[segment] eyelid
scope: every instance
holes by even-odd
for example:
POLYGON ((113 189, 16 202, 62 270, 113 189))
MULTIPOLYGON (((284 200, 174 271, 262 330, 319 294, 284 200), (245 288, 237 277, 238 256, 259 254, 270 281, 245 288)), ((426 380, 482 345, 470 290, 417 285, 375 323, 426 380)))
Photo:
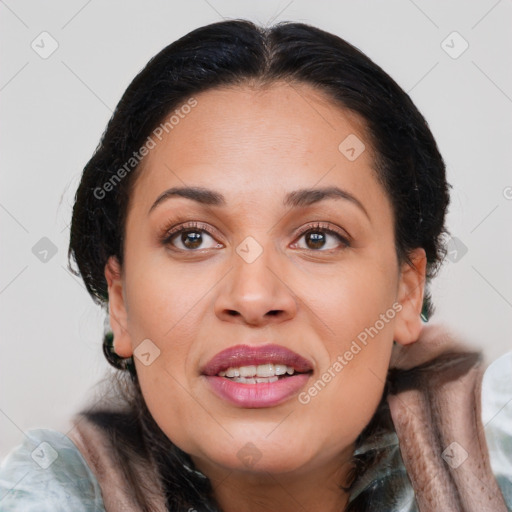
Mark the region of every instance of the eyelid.
MULTIPOLYGON (((191 230, 204 231, 222 245, 225 245, 217 239, 221 238, 209 224, 199 221, 187 221, 183 220, 180 224, 180 219, 172 219, 162 230, 162 234, 159 238, 164 245, 171 245, 171 239, 176 235, 183 231, 191 230)), ((340 243, 349 247, 352 241, 351 237, 346 231, 327 221, 315 221, 306 225, 302 226, 295 232, 293 244, 296 244, 298 239, 308 232, 314 232, 315 230, 322 231, 332 234, 338 237, 340 243)), ((202 249, 198 250, 189 252, 196 252, 202 249)), ((315 250, 311 251, 320 252, 315 250)))
MULTIPOLYGON (((177 220, 173 219, 162 231, 162 234, 160 238, 163 244, 171 244, 171 239, 177 234, 183 231, 194 230, 200 231, 204 231, 213 238, 219 243, 222 243, 217 240, 219 237, 209 225, 200 221, 186 221, 182 223, 176 225, 177 220)), ((179 250, 178 248, 175 249, 179 250)), ((199 251, 200 249, 196 250, 199 251)))
MULTIPOLYGON (((305 234, 309 232, 314 232, 315 230, 322 231, 333 234, 338 237, 343 245, 349 246, 352 241, 351 236, 347 232, 328 222, 324 221, 316 221, 300 228, 296 233, 294 237, 295 242, 301 237, 305 234)), ((312 250, 318 252, 318 251, 312 250)))

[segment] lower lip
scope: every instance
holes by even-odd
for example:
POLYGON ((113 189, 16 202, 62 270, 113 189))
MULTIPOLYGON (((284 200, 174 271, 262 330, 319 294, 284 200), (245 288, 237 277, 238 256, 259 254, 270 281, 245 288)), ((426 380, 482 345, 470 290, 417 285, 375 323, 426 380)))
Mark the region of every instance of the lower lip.
POLYGON ((237 406, 248 408, 255 408, 272 407, 280 404, 296 394, 305 385, 311 374, 298 374, 290 377, 283 378, 271 383, 243 384, 232 381, 223 377, 213 376, 206 376, 206 379, 214 392, 221 398, 226 400, 237 406))

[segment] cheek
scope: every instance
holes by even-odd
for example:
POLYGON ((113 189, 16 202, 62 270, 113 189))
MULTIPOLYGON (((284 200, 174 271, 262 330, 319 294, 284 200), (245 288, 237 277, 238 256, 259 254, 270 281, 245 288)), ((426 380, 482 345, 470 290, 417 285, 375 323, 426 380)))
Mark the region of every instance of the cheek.
POLYGON ((333 350, 342 350, 345 342, 353 339, 379 321, 377 327, 384 337, 391 335, 393 320, 396 315, 393 306, 396 300, 397 278, 393 270, 394 261, 384 264, 375 262, 373 258, 365 257, 358 258, 357 255, 335 270, 315 274, 304 272, 291 276, 296 290, 302 290, 299 295, 302 302, 311 308, 324 326, 329 335, 326 339, 332 346, 329 351, 334 356, 333 350), (380 322, 381 315, 387 314, 385 323, 380 322))
POLYGON ((393 340, 392 319, 379 330, 381 320, 374 321, 366 327, 353 317, 347 316, 340 319, 336 327, 342 334, 324 341, 329 355, 327 364, 322 366, 308 388, 306 388, 299 398, 304 407, 311 410, 304 412, 318 428, 325 429, 327 442, 333 450, 343 448, 353 442, 372 418, 381 399, 387 375, 393 340))
POLYGON ((394 323, 398 306, 395 300, 396 284, 393 280, 393 273, 384 267, 364 264, 360 267, 353 265, 348 272, 341 272, 329 279, 323 279, 317 286, 308 288, 314 291, 303 298, 321 320, 317 324, 323 326, 322 343, 327 357, 321 359, 322 365, 311 387, 305 390, 302 402, 318 422, 333 433, 332 443, 350 444, 370 421, 381 399, 388 370, 393 340, 394 323))
POLYGON ((184 377, 174 370, 172 372, 163 367, 166 363, 160 358, 158 366, 156 360, 152 369, 137 367, 139 382, 146 406, 155 422, 170 440, 184 450, 192 450, 195 444, 190 438, 190 434, 193 430, 194 418, 201 418, 201 411, 197 409, 197 405, 183 386, 184 377))
POLYGON ((332 450, 342 449, 355 441, 374 415, 382 396, 384 385, 385 375, 379 376, 374 374, 363 364, 355 359, 344 368, 315 399, 318 403, 310 402, 313 408, 311 412, 316 424, 328 432, 327 442, 332 450))
POLYGON ((170 262, 170 257, 163 248, 155 251, 138 251, 134 249, 130 260, 125 263, 127 279, 126 290, 129 332, 136 338, 144 337, 166 340, 175 332, 179 331, 186 335, 196 324, 192 322, 190 313, 200 304, 201 300, 216 281, 218 273, 215 269, 201 268, 201 264, 196 264, 193 270, 185 263, 170 262))
POLYGON ((212 271, 204 272, 190 272, 186 266, 170 264, 164 250, 156 254, 148 254, 149 251, 139 252, 134 247, 129 261, 125 261, 127 279, 126 286, 127 308, 128 316, 127 320, 128 330, 134 350, 144 340, 148 339, 155 344, 160 352, 151 364, 147 366, 134 355, 139 382, 143 396, 151 415, 166 434, 170 438, 184 449, 193 449, 187 443, 192 420, 202 417, 204 413, 193 398, 188 383, 188 377, 191 352, 201 328, 201 311, 204 306, 201 300, 213 285, 212 271))

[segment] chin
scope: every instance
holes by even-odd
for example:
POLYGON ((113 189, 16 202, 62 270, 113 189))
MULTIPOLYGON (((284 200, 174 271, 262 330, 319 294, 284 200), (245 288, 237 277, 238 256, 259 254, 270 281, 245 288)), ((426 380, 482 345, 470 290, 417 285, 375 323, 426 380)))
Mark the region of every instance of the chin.
POLYGON ((231 439, 225 444, 212 442, 205 451, 208 460, 230 471, 253 473, 270 473, 274 474, 294 472, 304 467, 308 467, 311 460, 311 454, 296 444, 286 443, 280 436, 271 442, 263 436, 256 438, 241 437, 236 439, 231 439), (212 446, 216 446, 216 450, 212 451, 212 446))

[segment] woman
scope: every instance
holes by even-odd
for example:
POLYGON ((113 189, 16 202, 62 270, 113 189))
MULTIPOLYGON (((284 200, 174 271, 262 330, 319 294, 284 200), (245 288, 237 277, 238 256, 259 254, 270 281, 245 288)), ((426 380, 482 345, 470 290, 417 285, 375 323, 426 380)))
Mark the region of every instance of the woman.
POLYGON ((121 371, 103 397, 77 417, 67 437, 36 430, 30 452, 28 443, 2 468, 8 511, 55 501, 67 510, 279 511, 444 510, 507 511, 503 493, 510 492, 509 475, 493 475, 480 415, 479 389, 482 372, 478 354, 468 352, 441 328, 422 324, 432 312, 427 286, 442 261, 445 212, 449 201, 444 164, 424 118, 394 81, 358 50, 337 37, 307 25, 292 22, 263 30, 246 21, 227 21, 197 29, 169 46, 153 58, 127 89, 82 177, 74 205, 69 252, 93 299, 108 308, 111 330, 103 341, 106 358, 121 371), (17 487, 28 452, 45 462, 17 487))

